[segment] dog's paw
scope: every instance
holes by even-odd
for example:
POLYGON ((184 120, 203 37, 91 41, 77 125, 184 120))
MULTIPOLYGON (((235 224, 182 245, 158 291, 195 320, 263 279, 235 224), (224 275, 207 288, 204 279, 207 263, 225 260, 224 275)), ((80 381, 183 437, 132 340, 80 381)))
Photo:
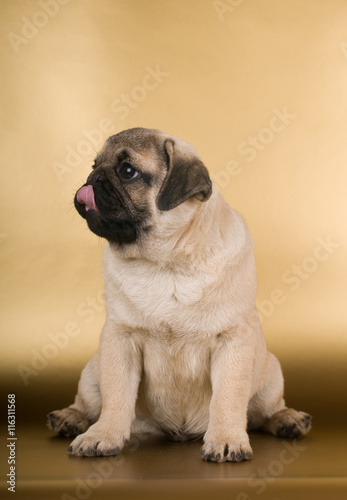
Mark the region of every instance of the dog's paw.
POLYGON ((201 456, 206 461, 218 462, 219 463, 228 461, 229 462, 239 462, 250 459, 254 456, 250 445, 248 436, 245 432, 242 436, 228 438, 223 440, 205 439, 205 443, 201 449, 201 456))
POLYGON ((117 455, 120 453, 127 441, 127 437, 120 433, 105 431, 102 427, 97 424, 93 424, 84 434, 77 436, 68 449, 69 453, 74 456, 94 457, 99 456, 110 456, 117 455))
POLYGON ((69 437, 74 437, 85 432, 88 428, 90 424, 84 414, 77 410, 69 407, 62 410, 58 410, 54 411, 47 415, 47 425, 50 430, 58 433, 62 436, 69 437))
POLYGON ((310 430, 312 426, 312 417, 307 413, 286 408, 280 411, 273 415, 267 425, 269 429, 275 436, 289 438, 298 438, 307 434, 310 430))

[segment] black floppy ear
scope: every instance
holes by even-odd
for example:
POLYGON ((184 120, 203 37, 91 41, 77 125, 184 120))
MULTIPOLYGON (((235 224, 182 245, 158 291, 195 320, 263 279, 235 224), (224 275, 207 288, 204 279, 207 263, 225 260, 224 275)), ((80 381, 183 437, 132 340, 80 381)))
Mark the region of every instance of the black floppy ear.
POLYGON ((201 201, 207 201, 211 194, 212 190, 212 183, 206 168, 200 159, 196 156, 189 153, 181 151, 172 139, 167 139, 164 144, 165 150, 168 157, 168 172, 161 187, 156 200, 159 210, 166 211, 173 209, 191 197, 194 197, 201 201))

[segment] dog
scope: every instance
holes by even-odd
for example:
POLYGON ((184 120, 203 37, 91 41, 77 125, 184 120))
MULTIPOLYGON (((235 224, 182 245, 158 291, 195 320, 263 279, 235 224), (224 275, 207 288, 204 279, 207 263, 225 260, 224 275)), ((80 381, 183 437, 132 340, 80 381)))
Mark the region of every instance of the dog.
POLYGON ((82 372, 75 401, 69 407, 48 414, 48 427, 61 435, 75 437, 68 450, 71 455, 91 457, 116 455, 122 451, 132 432, 160 432, 177 441, 204 438, 201 453, 204 460, 215 462, 238 462, 253 458, 247 430, 258 429, 286 438, 297 438, 309 433, 312 417, 306 413, 287 408, 283 396, 283 375, 277 358, 267 350, 255 305, 257 285, 252 239, 241 216, 228 206, 212 182, 207 169, 193 147, 181 139, 153 129, 133 128, 109 137, 96 159, 86 183, 77 191, 74 201, 77 210, 95 234, 107 240, 103 257, 105 285, 106 322, 101 333, 99 348, 82 372))

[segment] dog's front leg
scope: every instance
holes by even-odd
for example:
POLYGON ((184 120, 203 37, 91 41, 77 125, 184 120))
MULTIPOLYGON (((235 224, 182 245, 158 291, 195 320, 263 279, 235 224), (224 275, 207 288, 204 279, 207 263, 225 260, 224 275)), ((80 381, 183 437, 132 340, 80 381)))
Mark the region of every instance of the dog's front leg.
POLYGON ((201 454, 204 459, 216 462, 233 461, 240 461, 252 458, 252 451, 246 430, 247 424, 247 409, 250 397, 253 375, 253 369, 255 352, 254 337, 248 327, 240 327, 234 332, 220 334, 217 340, 211 358, 211 371, 212 395, 210 406, 208 429, 204 437, 204 444, 201 450, 201 454))
POLYGON ((69 448, 70 454, 81 456, 104 456, 115 455, 119 453, 130 436, 130 428, 135 415, 135 406, 141 371, 141 353, 130 332, 108 319, 101 334, 99 350, 99 376, 102 405, 101 413, 98 421, 94 424, 83 434, 76 437, 69 448))

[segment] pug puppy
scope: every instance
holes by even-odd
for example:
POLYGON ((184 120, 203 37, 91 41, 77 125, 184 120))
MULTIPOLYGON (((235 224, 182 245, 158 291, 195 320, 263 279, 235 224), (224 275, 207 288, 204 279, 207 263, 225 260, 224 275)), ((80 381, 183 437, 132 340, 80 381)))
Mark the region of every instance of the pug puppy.
POLYGON ((212 183, 207 170, 194 148, 182 140, 157 130, 134 128, 110 137, 98 155, 86 183, 75 194, 75 207, 95 234, 107 240, 104 256, 105 294, 107 318, 101 334, 98 351, 83 370, 74 403, 67 408, 48 414, 48 425, 51 430, 66 436, 77 436, 68 448, 71 455, 91 457, 119 454, 129 439, 131 432, 161 431, 174 440, 204 439, 201 454, 204 460, 218 462, 247 460, 253 457, 247 429, 261 429, 280 437, 297 438, 306 434, 311 429, 311 417, 306 413, 287 408, 283 396, 283 378, 279 361, 267 349, 255 306, 257 284, 251 237, 240 215, 229 207, 212 183))

